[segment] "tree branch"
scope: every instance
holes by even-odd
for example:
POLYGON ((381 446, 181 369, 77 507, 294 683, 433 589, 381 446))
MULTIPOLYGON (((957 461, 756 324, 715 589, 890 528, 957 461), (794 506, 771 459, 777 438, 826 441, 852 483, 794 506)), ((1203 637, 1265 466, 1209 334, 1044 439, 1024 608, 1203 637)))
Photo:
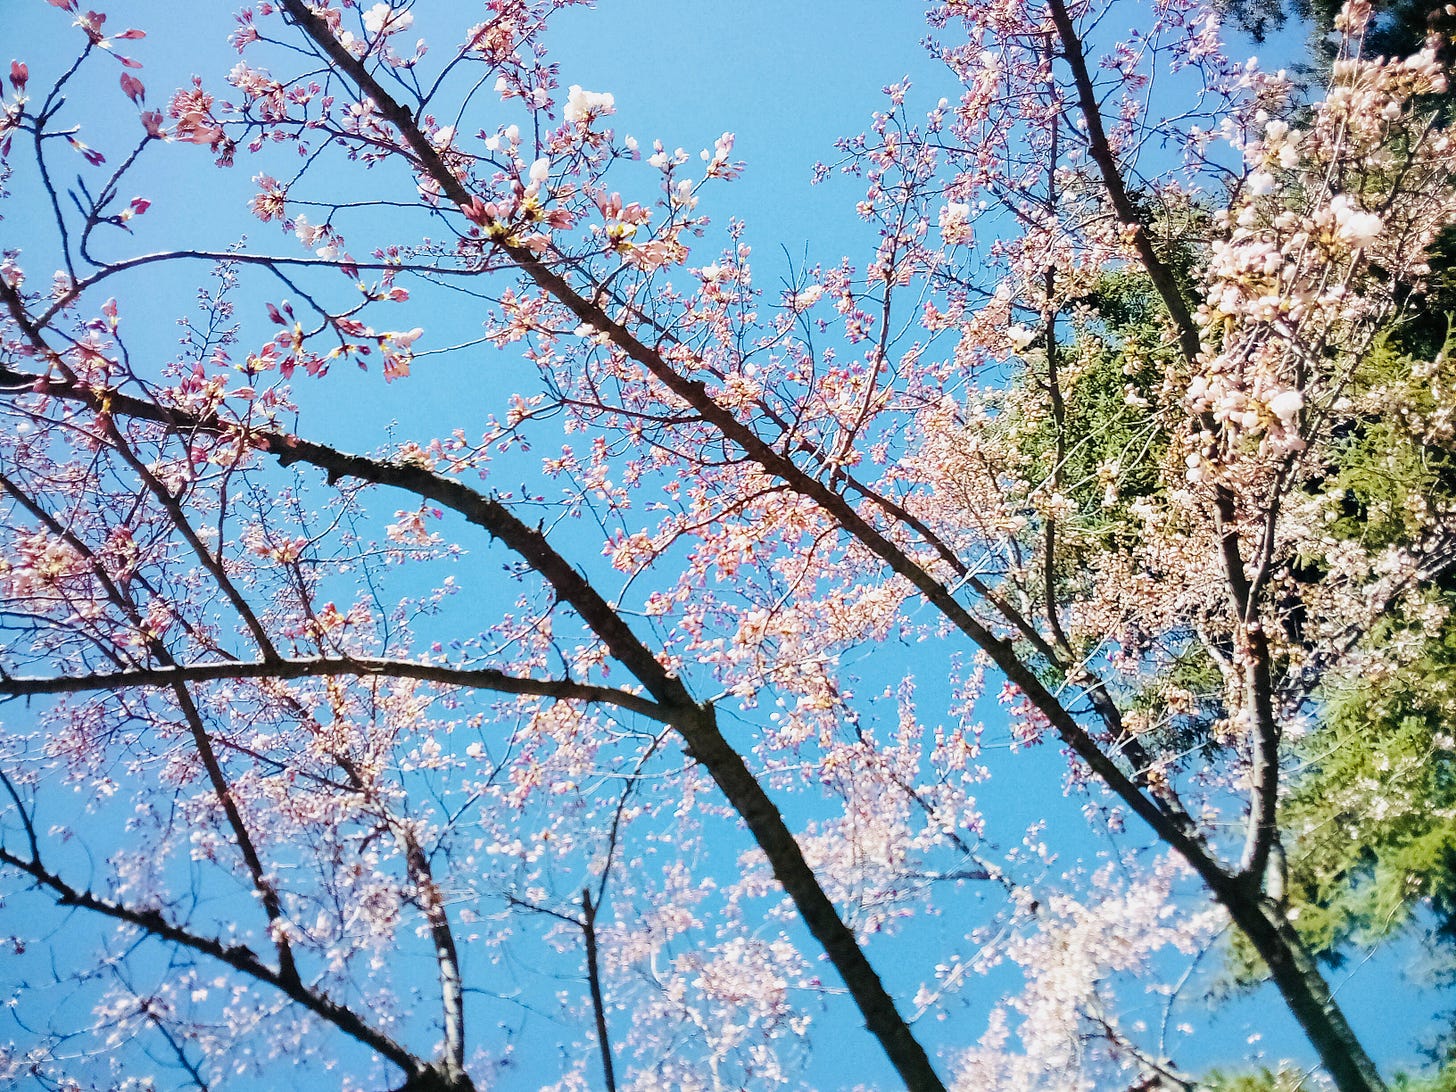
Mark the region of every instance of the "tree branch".
POLYGON ((58 906, 86 909, 142 930, 148 935, 216 959, 242 973, 274 988, 411 1075, 429 1068, 405 1047, 363 1021, 358 1015, 262 962, 250 948, 196 935, 166 920, 158 909, 142 910, 74 888, 36 859, 26 861, 0 846, 0 862, 21 871, 53 894, 58 906))
POLYGON ((605 1084, 607 1092, 616 1092, 616 1086, 611 1046, 608 1031, 599 966, 595 922, 599 905, 593 904, 589 888, 582 891, 583 918, 581 924, 585 942, 588 980, 596 1026, 605 1084))
POLYGON ((412 830, 404 823, 390 818, 390 825, 403 851, 407 870, 416 893, 416 902, 425 916, 435 949, 441 990, 442 1015, 444 1028, 444 1059, 440 1068, 448 1081, 459 1082, 465 1075, 466 1044, 463 987, 458 950, 445 908, 429 862, 412 830))
POLYGON ((1063 0, 1048 0, 1048 9, 1062 46, 1062 56, 1071 71, 1081 113, 1086 123, 1089 154, 1098 166, 1108 198, 1118 219, 1128 230, 1140 262, 1167 309, 1176 330, 1181 351, 1190 364, 1196 360, 1201 350, 1201 340, 1193 316, 1171 269, 1156 252, 1141 214, 1133 204, 1107 135, 1083 47, 1063 0))
POLYGON ((374 657, 315 657, 259 661, 234 661, 179 665, 86 675, 54 677, 19 677, 0 674, 0 697, 25 697, 142 688, 168 688, 175 684, 244 679, 298 679, 324 677, 377 677, 406 678, 452 686, 612 705, 663 723, 669 716, 662 706, 624 690, 560 679, 536 679, 513 676, 495 669, 474 669, 374 657))

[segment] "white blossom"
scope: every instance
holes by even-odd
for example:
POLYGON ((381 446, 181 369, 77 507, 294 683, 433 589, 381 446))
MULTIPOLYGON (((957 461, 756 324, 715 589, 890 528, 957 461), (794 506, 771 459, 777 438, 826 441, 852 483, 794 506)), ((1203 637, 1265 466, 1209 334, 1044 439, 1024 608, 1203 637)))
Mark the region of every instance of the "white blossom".
POLYGON ((1354 249, 1365 247, 1374 241, 1385 228, 1382 219, 1376 214, 1363 211, 1353 204, 1347 195, 1339 194, 1330 201, 1330 210, 1334 218, 1336 234, 1340 241, 1354 249))
POLYGON ((1025 325, 1017 323, 1012 325, 1008 328, 1006 336, 1014 351, 1022 353, 1036 338, 1036 333, 1025 325))
POLYGON ((1304 400, 1301 392, 1294 390, 1286 390, 1267 400, 1269 411, 1284 424, 1288 425, 1294 421, 1304 404, 1304 400))
POLYGON ((567 101, 563 112, 565 121, 572 124, 586 123, 595 117, 609 115, 615 112, 614 96, 609 93, 584 91, 579 85, 572 85, 569 89, 567 101))
POLYGON ((376 4, 363 15, 364 28, 371 38, 381 35, 392 35, 403 31, 412 25, 413 17, 409 11, 395 11, 388 2, 376 4))

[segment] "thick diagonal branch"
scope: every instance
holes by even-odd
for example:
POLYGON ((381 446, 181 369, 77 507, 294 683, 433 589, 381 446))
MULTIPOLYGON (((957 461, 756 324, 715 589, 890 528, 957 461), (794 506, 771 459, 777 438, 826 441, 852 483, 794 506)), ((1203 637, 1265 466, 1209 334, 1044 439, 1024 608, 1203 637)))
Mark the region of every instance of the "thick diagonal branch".
MULTIPOLYGON (((614 320, 527 247, 503 241, 496 245, 520 270, 583 323, 595 329, 694 410, 708 424, 769 473, 814 502, 893 571, 906 579, 979 647, 1049 720, 1064 740, 1120 798, 1199 871, 1219 867, 1205 852, 1192 821, 1173 800, 1145 793, 1137 775, 1129 778, 1021 660, 1010 642, 1002 640, 964 608, 941 582, 865 519, 843 497, 776 450, 727 408, 714 400, 704 383, 680 374, 659 352, 643 343, 628 327, 614 320)), ((369 71, 300 0, 283 0, 281 7, 397 130, 421 169, 459 207, 471 206, 476 198, 447 165, 405 107, 395 100, 369 71)))

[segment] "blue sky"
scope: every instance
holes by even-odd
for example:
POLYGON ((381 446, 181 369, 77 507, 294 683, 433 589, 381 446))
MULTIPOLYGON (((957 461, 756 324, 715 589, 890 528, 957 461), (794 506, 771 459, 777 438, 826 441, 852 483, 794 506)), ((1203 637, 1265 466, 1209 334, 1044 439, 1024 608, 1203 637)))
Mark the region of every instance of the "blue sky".
MULTIPOLYGON (((826 261, 865 254, 868 231, 852 216, 858 183, 837 182, 815 189, 808 184, 814 162, 834 159, 833 139, 858 131, 881 104, 880 87, 909 76, 926 106, 954 90, 919 45, 925 30, 920 6, 895 2, 793 3, 634 0, 564 13, 548 40, 562 69, 561 82, 615 94, 618 131, 696 151, 728 129, 738 134, 735 156, 749 162, 742 180, 711 190, 702 207, 722 220, 731 214, 745 218, 763 288, 784 274, 787 261, 826 261)), ((313 397, 352 409, 328 423, 337 441, 367 448, 383 442, 391 420, 401 436, 444 434, 457 424, 477 426, 501 379, 486 383, 462 370, 459 381, 385 387, 377 371, 364 375, 342 368, 313 397), (460 398, 473 384, 481 389, 478 402, 460 398)), ((221 249, 246 232, 259 248, 292 252, 292 239, 248 216, 249 178, 257 168, 244 153, 230 172, 217 172, 197 149, 171 149, 166 175, 152 175, 158 186, 184 182, 193 192, 190 208, 169 207, 138 227, 137 245, 158 247, 180 238, 221 249)), ((237 57, 224 40, 230 22, 218 16, 222 5, 133 0, 115 7, 110 19, 149 29, 153 36, 133 49, 154 103, 196 71, 216 86, 237 57)), ((78 37, 65 14, 38 0, 2 0, 0 40, 29 61, 38 84, 45 79, 43 58, 59 41, 62 58, 78 37)), ((1073 817, 1075 809, 1056 797, 1056 750, 1047 747, 988 788, 988 807, 1004 806, 1018 816, 1001 824, 1008 835, 1019 821, 1056 808, 1073 817), (1028 781, 1042 786, 1047 798, 1023 791, 1028 781)), ((1377 1052, 1384 1041, 1397 1051, 1410 1011, 1381 1001, 1389 980, 1374 963, 1341 990, 1377 1052)), ((1287 1017, 1275 1005, 1242 1005, 1216 1023, 1216 1051, 1239 1056, 1249 1033, 1261 1030, 1274 1053, 1304 1051, 1287 1017)), ((827 1081, 884 1080, 859 1067, 866 1052, 858 1049, 850 1066, 835 1058, 833 1035, 854 1035, 852 1016, 827 1017, 816 1056, 827 1081)), ((153 286, 166 311, 155 316, 159 347, 170 339, 170 325, 204 266, 158 272, 153 286)), ((43 220, 13 217, 29 201, 22 188, 2 228, 5 245, 44 250, 43 220)), ((471 316, 443 316, 429 324, 425 345, 473 334, 471 316)), ((427 36, 436 23, 454 29, 465 5, 442 4, 443 18, 420 4, 416 24, 427 36)), ((951 923, 934 923, 919 935, 922 946, 934 946, 951 923)), ((102 149, 113 135, 101 132, 85 138, 102 149)), ((99 79, 115 80, 114 67, 94 66, 99 79)), ((442 361, 441 370, 464 366, 442 361)))

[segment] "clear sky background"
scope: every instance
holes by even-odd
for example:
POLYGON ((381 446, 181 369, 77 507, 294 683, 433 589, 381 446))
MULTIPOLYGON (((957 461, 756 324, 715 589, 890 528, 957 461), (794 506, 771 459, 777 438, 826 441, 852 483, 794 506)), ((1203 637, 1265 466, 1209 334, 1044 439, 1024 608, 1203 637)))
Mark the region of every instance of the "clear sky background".
MULTIPOLYGON (((771 288, 793 262, 835 262, 846 253, 862 266, 873 236, 852 214, 860 184, 850 179, 811 189, 813 163, 834 160, 833 139, 862 130, 883 102, 879 88, 909 76, 926 108, 956 88, 922 49, 923 7, 894 0, 771 2, 764 0, 607 0, 594 9, 561 14, 547 40, 561 69, 561 82, 615 94, 617 131, 697 152, 726 130, 737 134, 734 156, 749 163, 742 180, 707 191, 702 208, 723 223, 730 214, 746 219, 760 287, 771 288)), ((324 437, 359 449, 383 444, 392 421, 400 437, 443 435, 459 425, 476 434, 512 365, 499 361, 487 381, 467 363, 440 361, 438 368, 460 368, 458 382, 384 385, 377 369, 366 375, 341 367, 315 395, 298 383, 304 403, 313 398, 351 407, 348 415, 333 414, 324 437)), ((190 202, 158 209, 138 226, 137 249, 159 249, 182 242, 220 249, 247 233, 258 248, 296 254, 296 244, 248 216, 249 178, 259 169, 243 151, 231 172, 218 172, 202 149, 188 149, 165 156, 166 172, 151 176, 158 187, 186 186, 190 202)), ((117 0, 108 10, 110 26, 135 25, 152 33, 145 42, 123 44, 146 65, 139 73, 154 104, 196 72, 218 88, 237 55, 226 42, 228 4, 117 0)), ((1413 1059, 1412 1026, 1429 1001, 1402 985, 1390 959, 1336 973, 1353 1019, 1378 1056, 1413 1059)), ((1190 1069, 1213 1059, 1235 1060, 1257 1049, 1247 1039, 1258 1034, 1274 1056, 1309 1054, 1281 1005, 1258 999, 1236 1005, 1200 1030, 1195 1046, 1177 1056, 1190 1069)), ((69 59, 79 38, 67 15, 39 0, 0 0, 0 65, 14 56, 29 61, 38 87, 48 85, 52 65, 69 59)), ((1002 830, 1051 812, 1075 824, 1076 808, 1057 797, 1059 757, 1045 747, 987 785, 986 810, 1010 814, 1002 830)), ((834 1037, 859 1035, 852 1018, 827 1016, 816 1035, 816 1072, 824 1084, 889 1083, 889 1070, 865 1070, 867 1039, 844 1057, 835 1056, 834 1037)), ((205 265, 157 270, 157 345, 164 346, 205 265)), ((17 174, 0 244, 40 254, 48 248, 46 216, 16 217, 35 200, 17 174)), ((476 4, 420 0, 415 28, 444 47, 476 13, 476 4)), ((464 312, 426 320, 425 348, 477 335, 479 321, 464 312)), ((934 947, 959 924, 941 920, 897 941, 934 947)), ((980 1035, 969 1026, 945 1028, 946 1041, 964 1044, 980 1035)), ((97 65, 96 77, 114 81, 119 68, 97 65)), ((83 139, 107 149, 107 133, 83 134, 83 139)), ((1296 34, 1278 49, 1298 48, 1296 34)), ((706 251, 689 264, 712 260, 706 251)))

